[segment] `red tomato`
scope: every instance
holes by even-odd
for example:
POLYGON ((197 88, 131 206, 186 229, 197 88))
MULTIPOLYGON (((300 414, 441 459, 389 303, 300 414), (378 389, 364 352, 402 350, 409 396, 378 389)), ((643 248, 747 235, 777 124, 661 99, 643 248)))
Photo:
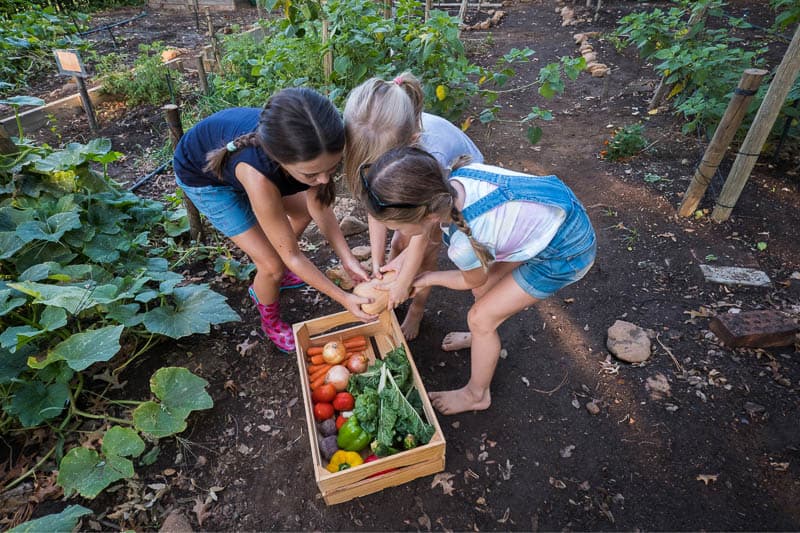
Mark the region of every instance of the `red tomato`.
POLYGON ((315 404, 313 410, 315 419, 320 422, 325 420, 334 416, 334 410, 333 406, 329 403, 325 402, 320 402, 315 404))
POLYGON ((316 403, 320 402, 329 403, 333 401, 337 393, 335 387, 331 384, 323 384, 312 392, 311 399, 312 397, 312 402, 316 403))
POLYGON ((354 407, 354 397, 350 393, 346 392, 338 392, 333 400, 333 406, 335 410, 340 411, 351 411, 354 407))
POLYGON ((342 428, 340 427, 345 424, 347 420, 344 416, 340 414, 337 418, 336 421, 336 427, 337 431, 342 428))

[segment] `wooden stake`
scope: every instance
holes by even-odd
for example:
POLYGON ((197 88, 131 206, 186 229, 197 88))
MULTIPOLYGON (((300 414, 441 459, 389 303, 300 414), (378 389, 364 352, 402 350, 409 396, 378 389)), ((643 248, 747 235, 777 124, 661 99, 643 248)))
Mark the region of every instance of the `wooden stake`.
POLYGON ((738 128, 747 112, 748 106, 768 71, 759 69, 748 69, 745 70, 724 114, 714 133, 713 137, 704 154, 700 164, 696 170, 685 195, 679 210, 679 216, 688 217, 694 213, 738 128))
POLYGON ((85 111, 91 131, 96 132, 99 128, 96 120, 95 111, 87 90, 85 79, 81 76, 76 76, 75 78, 83 107, 85 111))
MULTIPOLYGON (((333 66, 333 57, 332 50, 329 49, 324 53, 323 60, 324 75, 326 82, 330 82, 332 76, 333 66)), ((324 47, 329 42, 330 24, 327 19, 322 21, 322 43, 324 47)))
POLYGON ((218 69, 221 65, 221 54, 214 30, 213 22, 211 16, 210 11, 208 7, 205 8, 205 13, 208 29, 208 33, 212 48, 215 61, 218 69))
POLYGON ((392 0, 384 0, 384 18, 387 19, 391 19, 392 17, 392 7, 393 5, 392 0))
MULTIPOLYGON (((181 121, 180 111, 177 105, 167 104, 161 108, 165 113, 165 118, 169 129, 171 146, 174 151, 184 132, 181 121)), ((183 198, 189 221, 191 239, 199 243, 204 240, 204 234, 199 212, 196 207, 184 193, 183 198)))
POLYGON ((458 16, 459 22, 458 33, 459 37, 460 37, 467 11, 468 4, 468 0, 462 0, 459 10, 458 16))
POLYGON ((207 76, 204 64, 204 59, 203 54, 196 56, 198 74, 200 86, 204 94, 209 94, 209 89, 207 76))
POLYGON ((18 150, 17 146, 11 141, 9 133, 6 130, 1 124, 0 126, 0 155, 7 155, 16 153, 18 150))
POLYGON ((800 25, 798 25, 791 42, 772 80, 762 103, 734 162, 712 213, 712 219, 720 223, 728 219, 746 183, 786 98, 800 72, 800 25))

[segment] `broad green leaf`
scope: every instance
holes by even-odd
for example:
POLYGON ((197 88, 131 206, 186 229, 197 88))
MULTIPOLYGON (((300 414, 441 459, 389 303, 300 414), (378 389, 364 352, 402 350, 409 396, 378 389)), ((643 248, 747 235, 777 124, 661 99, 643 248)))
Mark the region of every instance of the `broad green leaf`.
POLYGON ((138 406, 133 412, 134 427, 138 430, 153 436, 157 438, 161 438, 182 432, 187 428, 186 418, 189 414, 189 411, 178 409, 172 410, 163 405, 152 401, 148 401, 138 406))
POLYGON ((133 464, 130 460, 117 456, 102 457, 96 451, 81 447, 77 447, 70 450, 61 461, 59 467, 58 484, 64 488, 65 494, 69 495, 74 491, 87 498, 93 498, 112 483, 118 480, 134 476, 133 464))
POLYGON ((41 106, 45 105, 45 101, 40 98, 29 96, 15 96, 0 100, 0 104, 5 104, 15 106, 41 106))
POLYGON ((19 376, 22 372, 28 368, 27 359, 34 350, 29 344, 13 352, 0 347, 0 385, 4 385, 10 383, 19 376))
POLYGON ((52 419, 60 414, 69 398, 68 386, 63 383, 54 383, 47 385, 39 381, 24 382, 16 391, 10 403, 6 408, 7 413, 17 416, 24 427, 34 427, 46 420, 52 419))
POLYGON ((25 325, 21 326, 15 326, 6 328, 0 336, 0 348, 8 349, 12 352, 16 351, 17 348, 23 346, 32 338, 44 332, 43 331, 29 325, 25 325))
POLYGON ((173 295, 175 302, 174 306, 168 305, 156 308, 146 313, 144 319, 144 324, 148 331, 165 335, 176 339, 196 333, 209 333, 210 325, 233 321, 239 321, 240 317, 228 305, 223 296, 211 290, 206 285, 194 285, 175 288, 173 295))
POLYGON ((7 288, 0 288, 0 318, 14 309, 23 305, 27 302, 27 298, 21 296, 14 290, 7 288))
POLYGON ((27 281, 20 283, 11 283, 7 285, 34 298, 34 303, 39 303, 50 306, 61 307, 73 316, 84 310, 89 309, 99 304, 109 304, 119 299, 118 290, 114 284, 98 285, 93 285, 90 281, 81 285, 62 285, 48 284, 27 281))
POLYGON ((82 516, 88 515, 93 513, 93 511, 82 506, 78 505, 70 505, 59 513, 47 515, 43 517, 25 522, 9 530, 8 533, 37 533, 45 531, 56 533, 70 533, 74 530, 82 516))
POLYGON ((0 260, 10 258, 25 245, 25 242, 17 236, 16 232, 6 231, 2 231, 0 234, 0 260))
POLYGON ((141 324, 143 320, 143 315, 139 314, 140 306, 138 303, 121 304, 117 302, 110 305, 109 306, 106 313, 106 318, 117 322, 129 328, 141 324))
POLYGON ((20 281, 40 281, 45 279, 49 279, 66 282, 84 279, 90 274, 92 269, 91 265, 86 264, 61 266, 58 262, 47 261, 30 267, 21 274, 18 279, 20 281))
POLYGON ((104 234, 96 234, 93 239, 84 246, 83 253, 92 260, 99 263, 112 263, 117 261, 120 255, 117 247, 120 241, 120 237, 104 234))
POLYGON ((134 430, 125 427, 113 426, 108 430, 103 438, 102 449, 103 453, 109 456, 114 455, 124 457, 137 457, 145 450, 145 443, 134 430))
POLYGON ((105 327, 74 334, 47 352, 46 359, 40 360, 33 357, 28 359, 28 364, 33 368, 41 369, 54 362, 64 360, 73 370, 80 371, 86 369, 95 362, 108 361, 120 350, 119 338, 124 328, 122 325, 105 327))
POLYGON ((39 325, 46 331, 53 331, 67 325, 67 319, 66 312, 63 308, 47 306, 43 312, 39 320, 39 325))
POLYGON ((213 407, 213 401, 205 389, 208 385, 207 381, 195 375, 185 368, 179 367, 164 367, 156 371, 150 379, 150 386, 152 391, 160 401, 171 409, 198 410, 207 409, 213 407))

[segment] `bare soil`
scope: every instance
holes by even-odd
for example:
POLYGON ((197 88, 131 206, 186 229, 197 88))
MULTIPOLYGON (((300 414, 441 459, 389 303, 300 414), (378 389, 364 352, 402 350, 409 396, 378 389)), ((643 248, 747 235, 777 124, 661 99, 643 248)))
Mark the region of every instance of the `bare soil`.
MULTIPOLYGON (((657 75, 630 50, 619 53, 602 37, 591 40, 612 75, 599 80, 583 73, 560 98, 545 102, 532 89, 514 95, 502 119, 522 117, 532 105, 551 108, 555 116, 536 147, 526 142, 523 127, 510 122, 474 123, 469 132, 490 162, 521 170, 542 167, 566 180, 587 207, 599 238, 599 260, 584 280, 508 320, 499 330, 507 356, 500 361, 493 384, 490 410, 439 418, 447 441, 446 477, 421 479, 334 507, 326 507, 315 487, 296 362, 257 337, 257 316, 246 296, 247 281, 217 280, 210 264, 195 263, 187 269, 225 294, 244 320, 158 349, 125 373, 127 396, 147 398, 147 377, 160 365, 183 365, 208 380, 215 408, 195 415, 181 440, 164 440, 157 464, 137 469, 138 477, 95 501, 79 501, 97 513, 84 527, 158 529, 169 510, 180 509, 198 530, 800 530, 800 363, 796 346, 763 350, 725 348, 708 330, 709 316, 733 310, 776 309, 800 317, 800 188, 797 152, 786 151, 776 161, 762 156, 728 222, 716 224, 705 215, 685 220, 675 215, 707 140, 681 135, 679 119, 665 112, 650 116, 645 111, 657 75), (655 331, 653 355, 644 364, 632 365, 615 360, 606 349, 606 330, 619 318, 655 331), (610 163, 597 156, 613 128, 642 121, 651 147, 628 162, 610 163), (713 255, 717 265, 763 269, 773 281, 770 288, 725 286, 705 281, 699 267, 713 255), (662 375, 670 391, 658 398, 645 384, 662 375), (153 504, 147 498, 158 482, 168 487, 153 504), (601 408, 596 416, 585 408, 590 400, 601 408), (645 182, 645 174, 661 176, 659 181, 645 182), (242 344, 259 342, 247 351, 242 344)), ((578 54, 571 35, 580 31, 609 31, 624 13, 668 4, 606 0, 595 22, 580 1, 575 6, 581 23, 562 28, 555 0, 520 0, 507 7, 508 15, 492 32, 466 32, 477 61, 489 63, 513 47, 535 49, 537 60, 518 68, 521 84, 535 78, 539 67, 563 55, 578 54)), ((465 328, 470 294, 435 289, 419 337, 409 344, 428 391, 463 385, 469 377, 469 350, 445 354, 439 346, 446 331, 465 328)), ((158 118, 148 122, 145 111, 120 130, 108 129, 116 148, 133 155, 130 146, 160 146, 166 134, 158 118)), ((286 291, 281 301, 293 323, 341 310, 312 289, 286 291)), ((736 0, 729 9, 768 26, 761 2, 736 0)), ((306 237, 320 248, 309 252, 321 269, 332 263, 331 251, 312 231, 306 237)), ((179 26, 174 15, 151 13, 146 20, 156 28, 179 26)), ((169 174, 155 179, 142 193, 156 195, 172 186, 169 174)), ((718 177, 700 208, 709 209, 722 184, 718 177)), ((786 43, 777 42, 770 68, 777 66, 786 43)), ((37 507, 36 515, 52 511, 54 503, 37 507)), ((353 246, 367 242, 364 234, 349 239, 353 246)), ((128 167, 129 180, 144 173, 128 167)), ((188 33, 194 21, 181 21, 188 33)))

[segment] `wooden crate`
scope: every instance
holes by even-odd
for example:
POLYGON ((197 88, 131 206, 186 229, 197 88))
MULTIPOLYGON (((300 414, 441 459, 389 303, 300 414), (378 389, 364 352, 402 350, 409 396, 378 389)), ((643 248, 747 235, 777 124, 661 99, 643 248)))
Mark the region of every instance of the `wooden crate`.
POLYGON ((297 359, 305 408, 315 479, 326 504, 333 505, 445 470, 445 439, 395 315, 391 309, 380 314, 378 320, 364 324, 347 311, 295 324, 293 328, 297 349, 297 359), (428 444, 368 463, 355 468, 333 473, 327 471, 319 449, 308 375, 306 350, 311 346, 320 346, 332 340, 345 339, 357 335, 363 335, 373 339, 379 353, 375 353, 372 342, 368 342, 367 354, 371 360, 399 346, 403 346, 408 357, 415 386, 419 391, 427 421, 434 427, 435 433, 428 444), (395 469, 378 476, 370 477, 388 469, 395 469))

